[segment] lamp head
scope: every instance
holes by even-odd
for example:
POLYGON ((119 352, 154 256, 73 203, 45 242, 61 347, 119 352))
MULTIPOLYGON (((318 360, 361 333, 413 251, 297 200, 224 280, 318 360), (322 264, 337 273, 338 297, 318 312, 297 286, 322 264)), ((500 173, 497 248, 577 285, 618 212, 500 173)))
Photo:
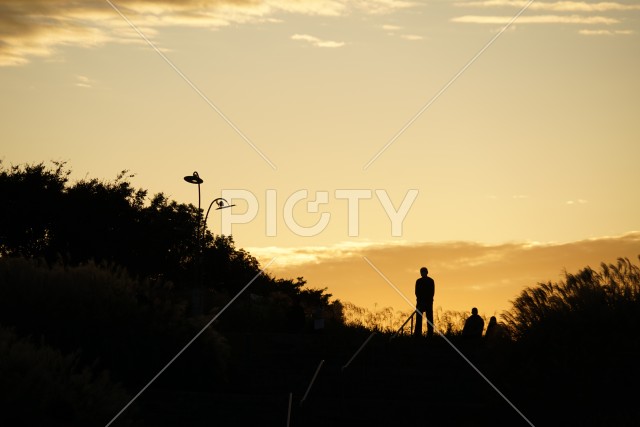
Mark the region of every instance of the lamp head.
POLYGON ((198 172, 194 170, 193 175, 187 176, 184 177, 184 180, 189 183, 194 184, 199 184, 203 183, 203 181, 199 176, 198 172))
POLYGON ((215 209, 218 210, 228 208, 235 206, 235 204, 231 204, 223 198, 217 198, 212 202, 215 202, 218 207, 215 209))

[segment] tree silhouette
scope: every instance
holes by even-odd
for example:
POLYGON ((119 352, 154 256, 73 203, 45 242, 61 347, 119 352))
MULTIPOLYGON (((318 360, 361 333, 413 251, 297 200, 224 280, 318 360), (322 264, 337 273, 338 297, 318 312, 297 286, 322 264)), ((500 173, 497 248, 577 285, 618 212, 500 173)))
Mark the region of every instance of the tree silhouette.
MULTIPOLYGON (((41 164, 14 166, 8 169, 0 167, 0 195, 3 207, 0 211, 0 254, 7 256, 43 257, 50 262, 61 260, 70 265, 77 265, 92 260, 98 263, 106 262, 124 267, 133 275, 142 278, 162 278, 173 281, 177 286, 187 286, 195 281, 194 272, 200 247, 196 234, 200 215, 196 206, 170 201, 163 193, 155 194, 147 204, 147 191, 134 188, 128 180, 133 176, 123 171, 112 181, 86 179, 70 184, 68 178, 71 172, 63 163, 55 163, 53 169, 41 164)), ((245 283, 260 270, 256 260, 244 251, 236 249, 230 236, 214 236, 206 230, 204 241, 204 266, 209 285, 245 283)))
POLYGON ((1 199, 0 220, 0 255, 11 255, 40 256, 44 254, 51 243, 52 234, 56 227, 56 223, 59 218, 65 189, 70 171, 65 168, 63 163, 54 163, 54 168, 48 169, 42 163, 34 165, 16 166, 5 169, 0 161, 0 195, 1 199))

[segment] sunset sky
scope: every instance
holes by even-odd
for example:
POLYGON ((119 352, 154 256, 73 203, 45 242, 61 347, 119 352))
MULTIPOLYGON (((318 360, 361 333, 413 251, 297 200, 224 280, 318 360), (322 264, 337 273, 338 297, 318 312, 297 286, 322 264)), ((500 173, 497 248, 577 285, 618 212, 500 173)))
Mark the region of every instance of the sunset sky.
POLYGON ((264 264, 276 257, 268 272, 280 277, 304 276, 312 287, 327 288, 336 297, 361 306, 409 309, 409 305, 390 283, 411 301, 419 267, 426 265, 436 281, 436 305, 446 310, 468 310, 475 305, 487 316, 504 310, 523 287, 560 278, 562 273, 628 256, 636 262, 640 251, 640 3, 636 1, 542 1, 504 0, 457 1, 327 0, 5 0, 0 3, 0 158, 5 166, 37 162, 66 161, 76 180, 86 177, 112 179, 124 168, 135 174, 132 184, 183 202, 197 204, 197 189, 181 179, 196 170, 202 175, 203 207, 216 197, 251 193, 256 200, 232 199, 233 209, 213 212, 207 225, 218 234, 231 217, 248 220, 231 227, 237 246, 248 250, 264 264), (388 209, 400 210, 403 200, 407 201, 400 229, 393 230, 388 209), (327 226, 308 231, 324 217, 327 226), (309 192, 294 204, 300 189, 309 192))

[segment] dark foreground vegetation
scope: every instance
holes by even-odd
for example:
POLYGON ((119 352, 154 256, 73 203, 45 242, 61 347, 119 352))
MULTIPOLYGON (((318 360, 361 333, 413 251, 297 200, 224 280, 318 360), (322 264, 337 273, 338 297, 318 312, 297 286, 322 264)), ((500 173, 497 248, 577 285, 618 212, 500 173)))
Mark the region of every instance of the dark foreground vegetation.
POLYGON ((206 231, 201 248, 196 233, 201 214, 196 207, 171 201, 161 194, 151 197, 131 186, 125 172, 112 181, 90 179, 69 183, 69 172, 62 163, 49 168, 40 164, 0 169, 0 426, 105 426, 199 333, 203 331, 111 425, 121 426, 287 425, 288 415, 291 426, 362 425, 496 426, 557 425, 639 425, 640 411, 635 390, 640 378, 640 268, 626 258, 595 270, 587 267, 557 283, 541 283, 524 290, 513 302, 513 308, 502 315, 504 334, 469 342, 454 325, 435 325, 446 332, 429 341, 391 334, 394 329, 374 324, 355 325, 342 304, 324 290, 308 288, 303 278, 281 279, 262 274, 257 260, 235 246, 231 237, 215 236, 206 231), (252 285, 227 307, 228 302, 252 279, 252 285), (202 329, 223 310, 216 322, 202 329))

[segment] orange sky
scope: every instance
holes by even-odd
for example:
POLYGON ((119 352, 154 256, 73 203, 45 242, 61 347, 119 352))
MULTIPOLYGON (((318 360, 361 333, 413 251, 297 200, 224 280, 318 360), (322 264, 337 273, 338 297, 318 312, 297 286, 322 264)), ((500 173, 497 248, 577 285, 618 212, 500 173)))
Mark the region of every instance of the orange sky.
POLYGON ((335 297, 368 308, 389 306, 404 311, 412 308, 386 281, 376 270, 377 269, 413 303, 414 299, 413 288, 421 266, 427 266, 436 282, 436 295, 434 305, 445 310, 468 311, 476 305, 481 313, 490 316, 510 308, 510 301, 516 298, 521 290, 541 282, 562 280, 564 271, 573 273, 588 266, 597 270, 602 262, 615 263, 618 257, 626 257, 637 265, 640 254, 640 233, 631 233, 623 236, 554 244, 534 244, 512 243, 489 245, 465 242, 431 243, 418 244, 414 243, 363 246, 347 245, 328 248, 313 248, 297 249, 287 254, 277 251, 257 250, 253 253, 265 261, 274 256, 278 257, 268 270, 277 276, 293 278, 301 276, 308 280, 310 285, 317 288, 328 287, 335 297), (364 257, 376 268, 372 268, 364 257))
POLYGON ((361 257, 365 256, 410 298, 418 267, 428 265, 438 285, 436 304, 445 309, 466 310, 475 304, 486 314, 505 309, 523 286, 559 278, 563 268, 571 270, 640 253, 636 234, 640 229, 640 167, 640 5, 634 1, 410 0, 85 0, 13 0, 0 3, 0 159, 5 165, 65 160, 73 171, 71 178, 114 179, 123 169, 135 174, 134 185, 184 203, 197 203, 197 189, 181 179, 195 170, 201 174, 203 206, 223 194, 251 193, 254 203, 236 197, 232 210, 212 212, 207 226, 220 234, 227 214, 252 218, 231 228, 236 243, 265 261, 277 255, 272 271, 289 277, 304 276, 312 287, 327 287, 337 297, 364 306, 401 306, 405 303, 361 257), (393 231, 388 208, 398 209, 407 194, 416 194, 403 217, 400 234, 393 231), (370 196, 348 202, 343 196, 347 190, 370 196), (323 218, 328 222, 315 234, 308 231, 323 218), (291 198, 306 191, 303 199, 291 198))

